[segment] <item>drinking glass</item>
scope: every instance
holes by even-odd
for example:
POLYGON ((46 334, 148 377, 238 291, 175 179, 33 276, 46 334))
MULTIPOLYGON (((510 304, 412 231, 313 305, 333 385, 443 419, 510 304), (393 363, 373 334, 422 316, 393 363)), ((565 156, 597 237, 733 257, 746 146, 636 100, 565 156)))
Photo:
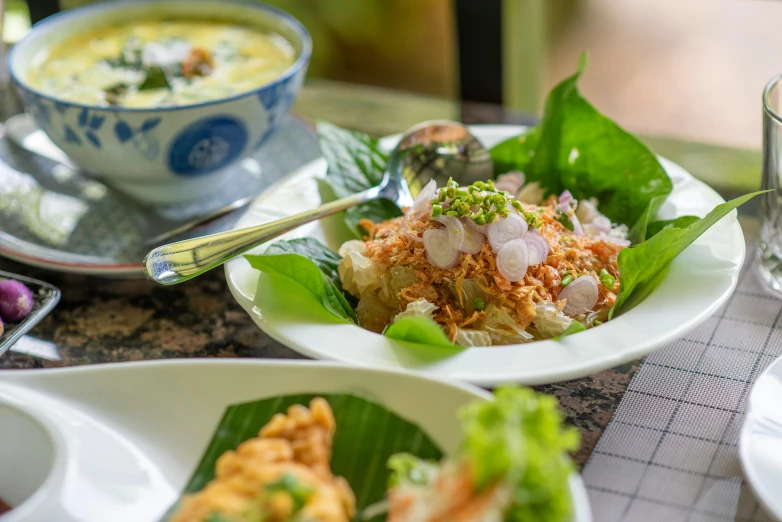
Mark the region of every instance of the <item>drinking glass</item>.
POLYGON ((778 75, 768 83, 763 93, 763 143, 762 188, 773 190, 761 196, 761 230, 758 251, 758 268, 761 278, 772 293, 782 296, 782 165, 780 161, 782 157, 782 75, 778 75))

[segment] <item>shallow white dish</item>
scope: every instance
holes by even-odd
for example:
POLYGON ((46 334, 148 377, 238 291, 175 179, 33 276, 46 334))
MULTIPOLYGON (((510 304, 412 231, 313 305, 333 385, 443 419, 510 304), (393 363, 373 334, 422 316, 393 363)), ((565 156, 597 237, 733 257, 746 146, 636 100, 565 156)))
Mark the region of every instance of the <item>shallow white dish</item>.
POLYGON ((782 396, 782 357, 770 365, 755 382, 749 396, 739 444, 739 455, 746 478, 759 501, 766 511, 778 520, 782 521, 782 450, 782 408, 779 403, 782 396))
MULTIPOLYGON (((460 424, 455 415, 458 408, 470 400, 491 398, 486 391, 464 384, 442 382, 417 374, 358 368, 318 362, 193 360, 111 364, 54 370, 0 371, 0 436, 7 425, 26 437, 4 438, 0 453, 0 470, 12 469, 13 486, 0 479, 0 497, 13 502, 28 500, 0 518, 2 522, 34 521, 83 522, 136 522, 157 520, 178 496, 200 458, 227 406, 278 394, 356 392, 385 405, 407 419, 419 424, 447 453, 456 449, 460 438, 460 424), (28 467, 13 466, 15 450, 28 456, 28 467)), ((592 521, 586 491, 579 476, 573 475, 571 485, 577 522, 592 521)))
MULTIPOLYGON (((280 304, 254 298, 261 295, 270 278, 252 269, 245 258, 236 258, 226 265, 227 280, 232 294, 262 330, 285 345, 307 356, 381 368, 402 368, 424 371, 434 375, 489 386, 504 382, 518 382, 530 385, 574 379, 639 358, 677 338, 706 320, 729 296, 735 287, 745 253, 743 234, 734 211, 714 226, 672 262, 662 284, 639 305, 601 326, 558 341, 543 341, 513 346, 471 348, 443 358, 443 350, 411 350, 388 338, 353 325, 337 322, 327 313, 307 315, 297 311, 295 302, 280 304)), ((236 227, 246 227, 277 219, 280 212, 294 213, 317 206, 320 202, 316 180, 325 174, 325 161, 321 158, 301 168, 263 194, 238 223, 236 227)), ((688 214, 702 216, 724 201, 716 192, 670 161, 662 160, 675 188, 660 211, 660 218, 667 219, 688 214)), ((473 133, 488 147, 523 131, 522 126, 473 126, 473 133)), ((313 237, 327 244, 326 220, 302 227, 281 238, 313 237)), ((388 148, 393 147, 395 136, 382 142, 388 148)), ((263 246, 250 253, 261 253, 263 246)), ((335 251, 339 245, 329 244, 335 251)))

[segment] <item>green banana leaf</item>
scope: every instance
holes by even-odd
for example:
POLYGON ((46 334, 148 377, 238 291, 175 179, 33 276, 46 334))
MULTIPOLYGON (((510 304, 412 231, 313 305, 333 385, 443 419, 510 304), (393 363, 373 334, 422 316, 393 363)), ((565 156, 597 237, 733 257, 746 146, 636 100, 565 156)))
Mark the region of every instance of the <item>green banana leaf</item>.
MULTIPOLYGON (((383 499, 388 486, 390 471, 387 466, 388 458, 397 453, 410 453, 422 459, 439 460, 443 455, 441 450, 420 427, 406 420, 376 403, 352 394, 302 394, 274 397, 231 406, 227 408, 202 458, 184 489, 184 494, 200 491, 213 479, 216 461, 226 451, 233 450, 244 441, 257 436, 261 428, 277 413, 284 413, 289 406, 296 404, 307 405, 314 397, 322 397, 328 401, 334 413, 337 429, 333 443, 332 469, 334 474, 345 478, 355 493, 357 504, 357 512, 383 499)), ((179 500, 160 521, 165 522, 173 515, 178 505, 179 500)))

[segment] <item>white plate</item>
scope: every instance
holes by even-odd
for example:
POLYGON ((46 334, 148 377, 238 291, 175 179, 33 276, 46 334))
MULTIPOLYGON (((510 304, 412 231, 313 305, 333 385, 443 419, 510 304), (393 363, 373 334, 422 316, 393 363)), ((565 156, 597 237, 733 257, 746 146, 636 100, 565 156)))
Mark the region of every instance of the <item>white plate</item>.
MULTIPOLYGON (((268 277, 252 269, 244 258, 234 259, 225 266, 230 291, 263 331, 280 342, 307 356, 381 368, 401 368, 419 370, 435 375, 488 386, 511 381, 532 385, 574 379, 639 358, 676 339, 708 318, 728 297, 734 289, 745 254, 745 243, 734 211, 714 226, 672 262, 662 284, 639 305, 601 326, 559 341, 544 341, 512 346, 470 348, 449 357, 442 357, 442 350, 413 351, 388 338, 353 325, 336 323, 325 310, 320 314, 289 313, 262 297, 264 285, 270 284, 268 277), (261 298, 254 302, 259 287, 261 298)), ((325 173, 325 161, 321 158, 299 169, 259 198, 236 227, 247 227, 275 219, 275 214, 283 211, 293 213, 315 207, 319 202, 316 179, 325 173)), ((659 214, 664 219, 689 214, 702 216, 724 201, 716 192, 670 161, 662 161, 675 187, 659 214)), ((520 133, 522 126, 473 126, 473 132, 487 147, 520 133)), ((286 235, 285 239, 309 236, 325 242, 327 221, 309 224, 286 235)), ((394 142, 392 137, 383 141, 389 149, 394 142)))
MULTIPOLYGON (((81 522, 140 522, 157 520, 176 499, 202 455, 227 406, 278 394, 356 392, 378 401, 409 420, 418 423, 446 453, 457 448, 461 434, 455 411, 470 400, 491 398, 486 391, 464 384, 442 382, 416 374, 340 366, 320 362, 193 360, 111 364, 54 370, 0 371, 0 435, 4 436, 0 451, 0 469, 14 471, 0 475, 0 497, 16 502, 29 495, 41 481, 44 485, 16 509, 1 517, 2 522, 36 521, 81 522), (15 456, 24 455, 24 467, 15 456)), ((581 478, 573 474, 571 485, 577 522, 591 522, 588 499, 581 478)))
POLYGON ((753 385, 748 401, 739 444, 739 455, 745 475, 757 497, 766 511, 782 522, 782 357, 770 365, 760 376, 753 385))

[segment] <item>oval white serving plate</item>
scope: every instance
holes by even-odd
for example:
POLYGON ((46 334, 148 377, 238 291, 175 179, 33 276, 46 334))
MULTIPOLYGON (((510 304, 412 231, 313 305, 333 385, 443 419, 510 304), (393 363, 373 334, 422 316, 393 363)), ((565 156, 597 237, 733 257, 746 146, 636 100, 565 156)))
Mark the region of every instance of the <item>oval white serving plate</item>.
POLYGON ((755 382, 749 395, 739 443, 739 455, 745 475, 752 489, 766 511, 776 519, 782 521, 782 445, 782 409, 779 402, 782 397, 782 358, 779 358, 766 369, 755 382))
MULTIPOLYGON (((11 512, 0 517, 1 522, 37 521, 80 522, 156 521, 177 498, 207 446, 227 406, 274 395, 304 393, 356 392, 373 399, 420 426, 446 453, 456 449, 462 435, 456 413, 463 404, 476 399, 491 399, 490 393, 470 385, 444 382, 415 373, 350 367, 329 363, 305 361, 215 360, 202 359, 110 364, 51 370, 0 371, 0 417, 21 426, 38 439, 28 441, 24 447, 54 452, 46 479, 46 463, 30 457, 30 467, 13 469, 18 489, 8 491, 8 500, 29 499, 11 512), (43 481, 43 485, 34 493, 30 489, 43 481), (48 443, 41 433, 49 434, 48 443)), ((592 522, 586 491, 580 477, 574 473, 570 482, 577 522, 592 522)), ((9 448, 0 451, 0 464, 13 461, 9 448)), ((0 499, 7 494, 0 479, 0 499)))
MULTIPOLYGON (((489 386, 504 382, 516 382, 531 385, 574 379, 642 357, 691 330, 712 315, 734 290, 745 253, 744 239, 735 211, 714 226, 672 262, 660 286, 637 306, 605 324, 559 341, 543 341, 520 345, 472 348, 444 357, 442 350, 412 350, 395 341, 356 326, 329 320, 329 313, 290 313, 291 302, 283 306, 263 299, 264 286, 270 284, 269 278, 252 269, 245 258, 236 258, 225 266, 230 291, 260 328, 276 340, 307 356, 378 368, 400 368, 423 371, 438 376, 489 386)), ((321 158, 294 172, 260 197, 237 224, 237 229, 277 219, 280 213, 292 214, 320 205, 316 180, 325 174, 325 160, 321 158)), ((693 177, 678 165, 663 158, 662 162, 674 184, 674 189, 660 211, 659 218, 666 219, 689 214, 702 216, 724 201, 715 191, 693 177)), ((473 133, 488 147, 525 130, 518 126, 472 126, 473 133)), ((327 244, 326 220, 302 226, 281 238, 312 237, 327 244)), ((390 150, 396 136, 383 140, 383 145, 390 150)), ((250 253, 263 252, 264 245, 250 253)), ((340 245, 330 244, 335 251, 340 245)))

